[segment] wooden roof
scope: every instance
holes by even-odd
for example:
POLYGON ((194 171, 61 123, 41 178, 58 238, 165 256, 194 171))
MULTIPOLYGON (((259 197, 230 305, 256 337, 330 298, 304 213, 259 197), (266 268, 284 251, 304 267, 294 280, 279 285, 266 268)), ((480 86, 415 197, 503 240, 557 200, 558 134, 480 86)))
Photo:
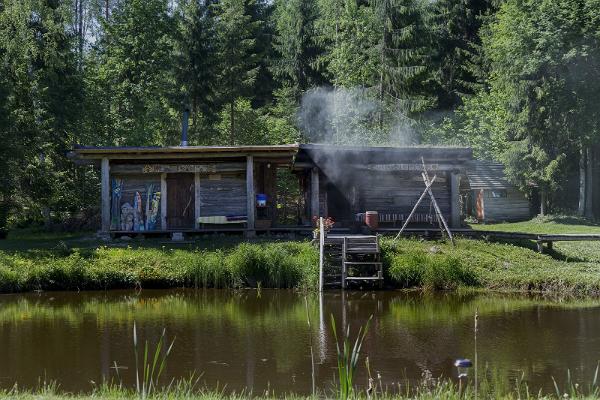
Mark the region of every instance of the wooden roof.
POLYGON ((297 160, 301 162, 311 160, 318 165, 323 162, 328 162, 333 159, 351 164, 382 164, 405 163, 415 163, 420 164, 422 159, 427 163, 435 162, 450 165, 460 165, 464 164, 472 159, 472 149, 465 147, 435 146, 410 146, 406 147, 380 146, 353 146, 318 144, 300 144, 297 160))
POLYGON ((471 189, 504 189, 515 188, 507 179, 504 172, 504 165, 497 162, 477 160, 473 160, 469 164, 466 172, 467 174, 469 184, 471 189))
POLYGON ((104 158, 115 159, 173 159, 180 158, 184 159, 189 158, 224 157, 237 157, 249 155, 266 156, 292 156, 296 154, 298 150, 298 144, 288 144, 284 145, 258 145, 236 146, 182 146, 160 147, 99 147, 77 146, 69 155, 74 158, 91 160, 104 158))

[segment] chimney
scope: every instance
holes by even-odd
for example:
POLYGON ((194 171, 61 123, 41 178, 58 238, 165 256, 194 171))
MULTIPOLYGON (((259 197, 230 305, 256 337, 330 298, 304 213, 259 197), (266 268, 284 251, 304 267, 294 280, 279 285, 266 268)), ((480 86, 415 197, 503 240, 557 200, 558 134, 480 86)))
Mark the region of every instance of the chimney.
POLYGON ((187 135, 188 131, 189 119, 189 114, 190 112, 189 108, 185 108, 183 114, 182 129, 181 146, 184 147, 188 145, 187 135))

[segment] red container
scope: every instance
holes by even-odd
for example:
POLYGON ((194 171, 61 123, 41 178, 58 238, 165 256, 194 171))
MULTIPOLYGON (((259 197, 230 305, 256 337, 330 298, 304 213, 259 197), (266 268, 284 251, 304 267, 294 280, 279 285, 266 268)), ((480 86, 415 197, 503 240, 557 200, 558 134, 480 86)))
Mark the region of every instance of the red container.
POLYGON ((368 227, 373 230, 377 230, 379 226, 379 219, 378 212, 376 211, 366 211, 365 216, 365 222, 368 227))

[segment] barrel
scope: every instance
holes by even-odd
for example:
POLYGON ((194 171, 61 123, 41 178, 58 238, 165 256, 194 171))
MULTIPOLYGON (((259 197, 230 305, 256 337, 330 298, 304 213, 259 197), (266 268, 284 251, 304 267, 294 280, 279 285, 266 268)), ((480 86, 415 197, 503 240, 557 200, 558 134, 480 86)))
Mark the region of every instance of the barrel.
POLYGON ((365 216, 365 222, 368 227, 373 230, 374 230, 378 229, 379 225, 379 219, 378 212, 376 211, 366 211, 365 216))

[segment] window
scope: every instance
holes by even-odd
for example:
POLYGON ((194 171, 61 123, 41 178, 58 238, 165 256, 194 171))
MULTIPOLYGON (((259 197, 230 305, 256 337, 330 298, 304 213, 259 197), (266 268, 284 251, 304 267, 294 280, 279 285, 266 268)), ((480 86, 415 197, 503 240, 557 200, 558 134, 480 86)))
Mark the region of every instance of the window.
POLYGON ((490 193, 490 197, 493 198, 505 198, 507 197, 507 193, 505 189, 504 191, 503 189, 501 190, 491 190, 490 193))

